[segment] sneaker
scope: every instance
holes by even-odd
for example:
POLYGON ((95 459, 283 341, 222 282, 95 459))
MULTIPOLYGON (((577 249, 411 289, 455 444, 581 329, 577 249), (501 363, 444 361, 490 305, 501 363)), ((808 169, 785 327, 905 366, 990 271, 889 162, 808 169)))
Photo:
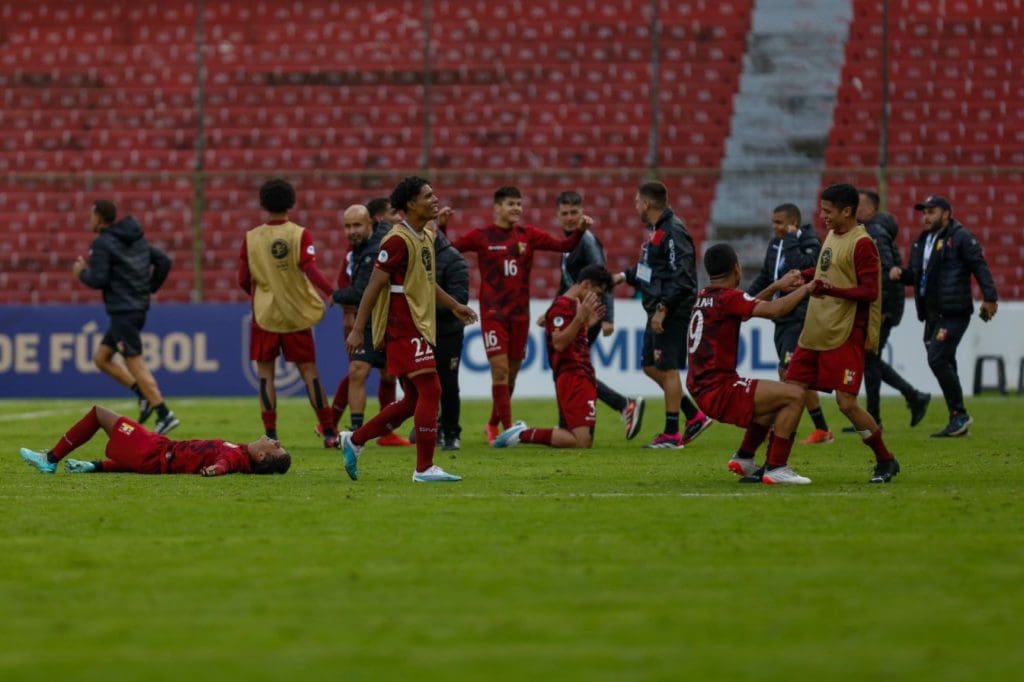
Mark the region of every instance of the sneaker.
POLYGON ((323 445, 325 449, 334 449, 339 447, 340 443, 340 437, 335 433, 331 433, 323 437, 323 445))
POLYGON ((800 442, 801 445, 828 444, 835 442, 833 432, 820 429, 816 429, 810 433, 808 437, 800 442))
POLYGON ((67 459, 65 462, 65 468, 68 473, 93 473, 96 469, 96 465, 90 461, 84 461, 73 459, 67 459))
POLYGON ((414 471, 412 475, 412 481, 428 483, 435 482, 457 482, 462 480, 461 476, 448 473, 436 465, 434 465, 422 472, 414 471))
POLYGON ((967 435, 969 428, 974 420, 966 413, 957 413, 952 416, 948 424, 942 431, 933 434, 930 436, 934 438, 957 437, 967 435))
POLYGON ((684 449, 683 437, 681 433, 671 434, 660 433, 651 443, 644 446, 645 449, 684 449))
POLYGON ((493 447, 498 448, 502 448, 511 447, 519 444, 519 435, 528 428, 524 422, 518 421, 514 425, 497 436, 493 442, 493 447))
POLYGON ((155 432, 159 434, 164 435, 180 425, 180 421, 176 417, 173 411, 169 411, 165 417, 156 421, 154 428, 155 432))
POLYGON ((741 477, 745 477, 752 476, 759 468, 754 458, 744 458, 734 454, 730 459, 728 463, 728 469, 733 473, 741 477))
POLYGON ((641 429, 645 405, 645 400, 642 396, 637 396, 628 400, 626 408, 621 413, 622 418, 625 423, 625 435, 627 440, 633 440, 641 429))
POLYGON ((762 483, 763 476, 765 472, 765 466, 761 466, 756 469, 749 475, 742 476, 738 480, 739 483, 754 483, 758 484, 762 483))
POLYGON ((362 446, 355 445, 351 440, 352 432, 344 431, 339 434, 340 448, 343 452, 344 458, 344 468, 350 479, 357 480, 358 476, 358 458, 362 450, 362 446))
POLYGON ((443 451, 459 451, 461 447, 461 442, 459 437, 451 437, 449 438, 444 438, 443 443, 441 449, 443 451))
POLYGON ((906 403, 911 413, 911 419, 910 426, 914 427, 922 421, 926 414, 930 401, 932 397, 930 393, 917 392, 914 398, 906 403))
POLYGON ((378 438, 376 442, 379 446, 388 447, 407 447, 411 445, 410 441, 393 432, 390 432, 378 438))
POLYGON ((762 475, 762 482, 771 485, 806 485, 811 483, 811 479, 798 474, 788 466, 784 466, 769 470, 767 468, 762 475))
POLYGON ((40 473, 49 474, 54 474, 58 466, 48 460, 46 453, 34 451, 27 448, 20 448, 21 457, 29 464, 36 468, 40 473))
POLYGON ((499 426, 496 424, 492 424, 488 423, 485 427, 485 436, 487 440, 488 444, 493 445, 500 432, 499 426))
POLYGON ((154 412, 154 408, 150 404, 145 398, 139 398, 138 403, 139 411, 138 424, 144 424, 154 412))
POLYGON ((706 415, 701 411, 692 419, 687 421, 682 438, 682 445, 688 445, 693 441, 702 433, 714 423, 714 420, 706 415))
POLYGON ((877 462, 869 483, 889 483, 900 471, 900 465, 896 459, 885 461, 877 462))

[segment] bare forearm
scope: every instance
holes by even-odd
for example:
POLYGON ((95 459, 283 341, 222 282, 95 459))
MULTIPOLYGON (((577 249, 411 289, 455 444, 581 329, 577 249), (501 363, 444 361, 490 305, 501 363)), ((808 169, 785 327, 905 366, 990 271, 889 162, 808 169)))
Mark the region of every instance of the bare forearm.
POLYGON ((380 294, 388 284, 389 278, 387 274, 379 270, 375 270, 365 291, 360 302, 355 321, 353 325, 355 329, 364 329, 369 320, 374 306, 380 294))

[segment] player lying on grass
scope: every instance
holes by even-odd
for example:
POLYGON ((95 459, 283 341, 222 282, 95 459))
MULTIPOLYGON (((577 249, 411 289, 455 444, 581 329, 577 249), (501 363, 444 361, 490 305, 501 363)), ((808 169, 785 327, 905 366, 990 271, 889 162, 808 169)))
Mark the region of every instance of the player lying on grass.
POLYGON ((20 449, 22 458, 42 473, 54 473, 59 462, 72 452, 86 443, 101 429, 107 434, 106 459, 98 461, 66 460, 65 469, 72 473, 109 473, 122 472, 146 474, 199 474, 203 476, 217 476, 233 473, 264 474, 285 473, 290 468, 291 458, 278 442, 265 436, 254 442, 240 445, 221 440, 191 440, 173 441, 164 436, 149 431, 138 423, 100 406, 93 406, 87 414, 70 428, 49 451, 39 452, 24 448, 20 449))
POLYGON ((729 469, 749 482, 763 481, 768 484, 810 484, 811 480, 796 473, 787 465, 795 431, 803 409, 804 393, 799 386, 776 381, 741 378, 736 371, 740 324, 751 317, 776 318, 791 313, 808 295, 815 283, 804 284, 800 271, 791 271, 753 298, 738 289, 742 274, 736 253, 728 244, 717 244, 708 249, 703 262, 712 283, 700 291, 689 324, 688 337, 689 369, 686 386, 700 408, 714 419, 747 429, 742 446, 729 462, 729 469), (762 473, 754 462, 754 453, 771 428, 775 431, 769 443, 766 465, 762 473), (788 294, 774 300, 758 300, 788 290, 788 294))
POLYGON ((602 320, 605 312, 600 297, 612 287, 612 276, 603 266, 591 265, 582 269, 577 280, 564 294, 556 299, 545 315, 545 335, 554 378, 561 425, 557 428, 529 428, 521 421, 499 435, 494 442, 494 447, 501 448, 522 444, 540 444, 560 448, 591 448, 596 418, 597 387, 594 368, 591 362, 588 329, 602 320))

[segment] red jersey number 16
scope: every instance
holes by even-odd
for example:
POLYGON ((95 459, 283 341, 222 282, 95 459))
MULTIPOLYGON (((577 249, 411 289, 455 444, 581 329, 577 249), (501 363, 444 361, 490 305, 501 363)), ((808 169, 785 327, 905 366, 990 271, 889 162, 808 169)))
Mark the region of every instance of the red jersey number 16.
POLYGON ((518 265, 517 260, 507 259, 503 261, 504 269, 504 275, 507 277, 512 276, 516 276, 518 273, 518 265))

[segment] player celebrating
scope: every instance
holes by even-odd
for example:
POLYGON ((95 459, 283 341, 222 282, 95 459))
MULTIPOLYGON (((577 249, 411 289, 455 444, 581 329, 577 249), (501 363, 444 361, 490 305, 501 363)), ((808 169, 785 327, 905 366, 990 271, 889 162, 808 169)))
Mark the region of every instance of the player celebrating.
POLYGON ((106 459, 99 461, 82 461, 68 458, 65 467, 69 473, 111 473, 124 472, 144 474, 199 474, 203 476, 218 476, 233 473, 263 474, 286 473, 290 467, 291 457, 277 442, 265 436, 247 445, 240 445, 221 440, 193 440, 173 441, 162 435, 151 432, 138 423, 100 406, 93 406, 87 414, 70 428, 49 451, 39 452, 24 448, 20 449, 22 458, 42 473, 53 474, 61 460, 86 443, 102 428, 109 438, 105 449, 106 459))
POLYGON ((488 442, 493 443, 499 432, 499 423, 507 429, 512 426, 511 406, 510 401, 519 369, 525 356, 529 329, 530 272, 535 251, 571 252, 579 242, 586 223, 564 239, 558 239, 533 226, 519 224, 523 211, 522 193, 515 187, 501 187, 494 194, 494 224, 467 232, 451 243, 461 253, 476 252, 481 275, 480 301, 483 339, 491 371, 493 410, 485 431, 488 442))
POLYGON ((591 448, 596 418, 597 385, 594 369, 590 359, 589 329, 600 322, 605 312, 600 298, 611 288, 612 280, 610 273, 600 265, 589 265, 580 272, 575 282, 565 293, 556 299, 545 315, 545 333, 552 370, 555 378, 556 396, 563 428, 532 429, 520 422, 500 434, 494 441, 494 447, 502 448, 524 443, 542 444, 558 448, 591 448))
POLYGON ((735 251, 728 244, 716 244, 705 252, 704 265, 712 283, 698 294, 688 331, 688 365, 687 388, 703 411, 716 420, 738 426, 748 430, 739 452, 729 461, 729 468, 735 473, 756 480, 757 467, 754 462, 754 453, 772 426, 775 432, 768 449, 767 463, 760 480, 769 484, 810 484, 811 480, 796 473, 788 465, 788 458, 793 445, 793 437, 803 409, 804 393, 794 385, 776 381, 741 378, 736 371, 740 324, 751 317, 776 318, 789 314, 806 298, 814 284, 804 284, 799 271, 794 270, 773 282, 758 297, 768 299, 785 289, 796 289, 787 295, 770 301, 753 298, 738 289, 742 273, 735 251))
POLYGON ((375 417, 353 433, 343 431, 341 438, 346 472, 354 481, 358 476, 358 457, 364 443, 398 426, 410 416, 415 416, 417 464, 412 476, 413 482, 451 482, 461 480, 459 476, 447 473, 432 462, 436 444, 440 389, 433 347, 436 340, 436 303, 452 310, 463 323, 475 322, 476 315, 468 306, 458 303, 437 286, 434 235, 427 225, 438 216, 439 200, 426 180, 418 177, 406 177, 391 194, 391 205, 405 213, 406 219, 391 229, 382 242, 375 269, 361 301, 353 328, 345 343, 350 353, 364 345, 364 329, 372 314, 372 342, 375 349, 384 346, 388 373, 403 379, 404 397, 387 406, 375 417))

